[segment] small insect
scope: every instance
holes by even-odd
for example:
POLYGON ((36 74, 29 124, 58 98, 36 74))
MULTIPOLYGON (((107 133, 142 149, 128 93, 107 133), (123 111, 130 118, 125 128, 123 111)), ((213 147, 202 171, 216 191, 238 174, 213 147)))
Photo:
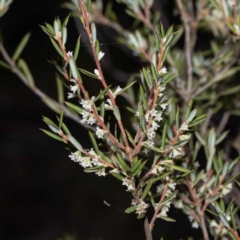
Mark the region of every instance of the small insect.
POLYGON ((106 206, 110 207, 111 205, 107 202, 104 200, 103 202, 106 206))

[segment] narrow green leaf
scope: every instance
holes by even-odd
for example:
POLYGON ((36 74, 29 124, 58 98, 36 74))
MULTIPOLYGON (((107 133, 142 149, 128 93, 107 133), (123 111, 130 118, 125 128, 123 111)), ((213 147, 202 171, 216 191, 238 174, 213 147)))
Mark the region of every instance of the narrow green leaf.
POLYGON ((114 172, 110 172, 114 177, 121 181, 122 181, 124 177, 119 174, 114 172))
POLYGON ((76 67, 74 59, 71 57, 69 59, 69 63, 72 75, 73 75, 74 79, 78 79, 79 75, 77 69, 77 67, 76 67))
POLYGON ((96 42, 97 36, 96 27, 94 23, 91 23, 91 33, 92 43, 94 47, 96 42))
POLYGON ((95 75, 95 74, 81 68, 79 68, 80 72, 81 72, 86 75, 93 78, 98 79, 99 79, 99 76, 95 75))
POLYGON ((119 109, 115 104, 113 107, 113 111, 114 115, 119 122, 121 119, 121 117, 119 109))
POLYGON ((137 82, 135 81, 133 82, 132 82, 121 90, 122 91, 119 91, 117 95, 119 95, 123 92, 127 90, 129 88, 137 82))
POLYGON ((141 198, 142 200, 145 199, 145 198, 150 190, 152 186, 152 181, 149 181, 146 186, 142 194, 141 198))
POLYGON ((57 135, 55 134, 53 134, 53 133, 43 129, 39 129, 42 131, 46 134, 54 139, 58 140, 59 141, 63 142, 63 139, 57 135))
POLYGON ((139 167, 142 162, 141 160, 138 160, 134 162, 132 167, 131 170, 132 173, 139 167))
POLYGON ((103 90, 101 90, 99 95, 98 96, 94 98, 94 102, 95 102, 104 96, 111 86, 112 85, 109 86, 103 90))
POLYGON ((29 39, 31 34, 29 33, 27 33, 22 39, 16 49, 12 57, 12 58, 15 62, 19 57, 24 49, 29 39))
POLYGON ((34 80, 32 75, 26 63, 23 59, 19 59, 18 61, 18 65, 21 70, 22 70, 28 81, 28 85, 30 88, 34 87, 34 80))
POLYGON ((194 118, 197 112, 197 110, 195 109, 193 110, 192 110, 187 119, 187 122, 191 122, 194 118))
POLYGON ((50 37, 54 37, 55 33, 53 33, 45 27, 40 25, 40 26, 45 33, 50 37))
POLYGON ((158 217, 166 221, 171 222, 175 222, 177 221, 169 217, 163 216, 158 217))
POLYGON ((238 173, 229 179, 225 182, 224 183, 223 185, 226 186, 227 185, 236 179, 240 174, 240 172, 238 173))
POLYGON ((141 99, 143 102, 143 103, 145 110, 148 110, 148 105, 147 100, 145 94, 141 85, 140 86, 140 91, 141 99))
POLYGON ((58 127, 52 120, 44 116, 43 115, 43 120, 47 125, 51 124, 52 125, 57 129, 58 127))
POLYGON ((171 165, 171 168, 178 171, 188 173, 192 172, 190 170, 176 165, 171 165))
POLYGON ((94 149, 98 155, 99 151, 98 144, 97 143, 94 136, 93 135, 90 131, 88 131, 91 141, 93 145, 94 149))
POLYGON ((186 112, 185 119, 188 119, 190 113, 192 109, 193 101, 193 100, 192 98, 188 104, 187 111, 186 112))
POLYGON ((66 27, 68 23, 69 19, 70 15, 71 17, 71 12, 65 19, 63 23, 63 26, 66 27))
POLYGON ((74 55, 73 55, 75 62, 77 60, 80 48, 80 35, 77 40, 74 52, 74 55))
POLYGON ((228 228, 229 226, 229 224, 227 220, 223 214, 221 213, 219 213, 219 217, 222 222, 224 226, 228 228))
POLYGON ((83 112, 83 109, 80 107, 76 105, 69 102, 65 102, 67 101, 63 102, 69 107, 79 113, 83 112))
POLYGON ((59 54, 61 57, 64 57, 63 53, 61 49, 54 39, 51 37, 50 38, 50 39, 55 49, 59 54))
POLYGON ((11 68, 8 64, 1 60, 0 61, 0 66, 1 66, 7 69, 11 69, 11 68))
POLYGON ((59 129, 61 129, 62 125, 63 118, 64 112, 62 110, 59 120, 59 129))
POLYGON ((62 82, 57 74, 56 75, 57 90, 58 94, 58 101, 59 103, 63 103, 64 101, 64 93, 63 86, 62 82))
POLYGON ((83 149, 81 145, 73 136, 69 135, 67 135, 69 142, 71 142, 76 149, 78 150, 82 150, 83 149))
POLYGON ((95 166, 97 167, 88 168, 83 171, 87 173, 97 172, 104 168, 103 166, 95 166))
POLYGON ((127 213, 131 213, 136 211, 137 206, 132 206, 128 208, 124 211, 127 213))
POLYGON ((135 176, 138 174, 139 174, 139 173, 143 168, 145 165, 147 161, 146 159, 146 161, 142 162, 139 166, 133 173, 132 175, 135 176))
POLYGON ((167 122, 166 122, 163 129, 162 138, 162 139, 161 147, 164 151, 166 142, 167 130, 167 122))
POLYGON ((126 133, 128 137, 128 139, 133 145, 134 147, 135 145, 134 140, 129 132, 125 129, 126 133))
POLYGON ((55 32, 53 27, 51 27, 53 26, 47 23, 45 23, 45 24, 47 28, 50 32, 52 35, 53 37, 55 34, 55 32))
POLYGON ((117 158, 119 162, 119 163, 123 168, 124 170, 129 172, 132 170, 130 168, 120 153, 117 153, 117 158))
POLYGON ((54 100, 47 97, 45 97, 41 99, 47 106, 55 112, 59 114, 61 113, 61 109, 58 105, 58 103, 54 101, 54 100))

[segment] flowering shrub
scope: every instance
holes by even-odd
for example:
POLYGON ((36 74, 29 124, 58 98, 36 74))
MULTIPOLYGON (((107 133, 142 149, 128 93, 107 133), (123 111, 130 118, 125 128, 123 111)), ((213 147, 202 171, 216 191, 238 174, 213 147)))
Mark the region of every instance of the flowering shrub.
MULTIPOLYGON (((77 66, 80 44, 80 37, 76 43, 75 49, 67 49, 67 27, 69 16, 62 22, 56 17, 52 25, 47 23, 41 27, 50 39, 62 61, 53 62, 57 70, 58 102, 45 95, 36 87, 32 76, 25 61, 19 57, 30 36, 25 35, 11 59, 1 42, 0 49, 4 59, 0 63, 4 67, 9 68, 51 108, 59 114, 57 123, 46 117, 42 118, 51 131, 41 129, 47 135, 68 145, 71 160, 81 165, 86 173, 96 173, 100 178, 110 174, 117 179, 132 196, 132 201, 124 212, 136 214, 137 218, 144 218, 144 228, 147 240, 152 239, 152 231, 157 218, 172 222, 176 221, 168 213, 173 206, 187 215, 193 228, 201 228, 205 240, 210 239, 210 234, 216 239, 228 239, 228 235, 235 239, 240 239, 237 226, 239 220, 234 200, 224 197, 232 191, 234 184, 238 194, 237 183, 239 162, 237 158, 232 160, 225 146, 222 152, 217 152, 219 144, 228 136, 224 129, 231 115, 239 115, 239 100, 231 96, 239 93, 240 87, 234 81, 234 76, 238 70, 240 28, 240 4, 235 0, 230 1, 222 0, 196 1, 194 7, 192 2, 176 0, 177 8, 175 14, 181 17, 183 25, 166 28, 160 22, 159 15, 151 12, 154 1, 146 0, 131 1, 125 0, 117 1, 126 5, 128 15, 141 23, 131 32, 122 28, 109 7, 104 17, 101 1, 93 1, 73 0, 65 5, 77 13, 91 47, 96 67, 90 72, 77 66), (97 31, 95 23, 111 26, 120 36, 120 41, 133 51, 134 55, 149 63, 133 76, 123 88, 119 86, 113 87, 107 84, 101 65, 105 55, 97 38, 97 31), (63 116, 69 117, 88 129, 92 145, 92 149, 85 149, 70 132, 63 120, 63 116), (211 41, 211 47, 206 53, 195 51, 197 36, 197 30, 202 28, 211 32, 217 41, 211 41), (84 84, 84 74, 100 82, 102 86, 97 96, 90 96, 84 84), (119 97, 125 98, 129 104, 125 107, 129 112, 130 129, 126 129, 122 121, 121 108, 116 102, 119 97), (218 123, 211 120, 212 115, 219 113, 221 109, 226 109, 218 123), (178 49, 175 45, 184 33, 185 44, 184 50, 178 49), (200 149, 204 149, 206 165, 202 164, 200 149), (68 90, 68 101, 64 101, 64 85, 68 90), (149 220, 147 213, 151 207, 155 211, 149 220)), ((11 2, 2 0, 0 4, 0 13, 5 14, 11 2)), ((239 143, 232 146, 238 149, 239 143)))

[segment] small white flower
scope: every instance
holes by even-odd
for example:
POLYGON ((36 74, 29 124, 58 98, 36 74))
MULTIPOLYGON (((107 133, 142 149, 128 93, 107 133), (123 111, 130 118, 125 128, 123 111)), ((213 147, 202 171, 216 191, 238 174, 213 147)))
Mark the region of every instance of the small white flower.
POLYGON ((210 223, 210 227, 218 227, 219 226, 215 220, 212 220, 210 223))
POLYGON ((225 186, 223 185, 221 186, 222 190, 222 195, 225 195, 229 193, 232 189, 232 183, 230 183, 225 186))
POLYGON ((157 115, 157 111, 154 109, 152 110, 150 110, 149 113, 152 118, 157 115))
POLYGON ((162 74, 166 74, 167 73, 167 69, 168 68, 164 67, 157 73, 162 74))
POLYGON ((155 131, 156 130, 161 126, 159 125, 154 121, 152 121, 152 127, 155 131))
POLYGON ((98 60, 100 61, 103 57, 105 54, 104 52, 100 51, 98 55, 98 60))
POLYGON ((178 209, 183 209, 184 205, 183 207, 183 203, 181 199, 178 200, 173 202, 174 207, 178 209))
POLYGON ((178 148, 172 148, 172 150, 169 155, 171 158, 178 158, 182 156, 183 156, 184 153, 182 148, 180 147, 178 148))
POLYGON ((76 84, 74 86, 70 86, 70 90, 75 94, 75 93, 79 87, 75 79, 71 79, 70 82, 74 82, 76 84))
POLYGON ((166 109, 167 105, 167 103, 163 103, 165 104, 160 104, 160 106, 164 111, 166 109))
POLYGON ((73 52, 69 51, 67 53, 68 58, 73 57, 73 52))
POLYGON ((70 99, 76 97, 76 95, 74 94, 69 92, 67 98, 70 99))
POLYGON ((171 181, 167 184, 169 188, 171 188, 172 191, 174 191, 176 187, 176 183, 172 181, 171 181))
POLYGON ((82 101, 80 103, 84 109, 91 112, 92 110, 92 101, 90 100, 86 100, 82 99, 82 101))
POLYGON ((188 216, 190 222, 193 222, 194 220, 193 216, 191 215, 188 216))
POLYGON ((164 185, 163 184, 159 184, 161 185, 158 185, 156 189, 156 193, 162 193, 163 189, 164 189, 164 185))
POLYGON ((157 175, 161 174, 164 170, 166 168, 159 166, 157 166, 155 165, 151 173, 155 175, 157 175))
POLYGON ((136 206, 138 203, 136 199, 132 199, 131 205, 136 206))
POLYGON ((94 69, 95 76, 96 74, 100 80, 100 77, 101 79, 99 71, 96 69, 94 69))
POLYGON ((76 162, 80 162, 81 160, 81 152, 80 151, 76 151, 76 152, 70 154, 69 156, 72 161, 76 162))
POLYGON ((196 221, 192 222, 192 227, 197 229, 198 227, 199 229, 199 225, 197 221, 195 220, 196 221))
POLYGON ((150 115, 148 111, 145 115, 145 119, 147 123, 149 119, 149 115, 150 115))
POLYGON ((182 131, 188 131, 189 129, 188 130, 188 126, 185 121, 181 126, 179 130, 182 131))
POLYGON ((95 172, 96 175, 101 176, 105 176, 108 174, 105 172, 105 168, 104 168, 100 169, 100 170, 95 172))
POLYGON ((110 172, 117 173, 119 174, 121 172, 116 168, 115 168, 112 170, 108 172, 112 173, 110 172))
POLYGON ((124 182, 121 184, 127 186, 127 191, 131 191, 135 189, 134 188, 131 182, 128 178, 124 178, 122 181, 124 182))
POLYGON ((157 114, 155 118, 159 123, 163 118, 162 119, 162 114, 157 114))
POLYGON ((108 99, 105 101, 109 104, 105 104, 105 109, 108 110, 112 110, 113 108, 112 103, 110 99, 108 99))
POLYGON ((172 193, 171 189, 167 189, 166 194, 166 196, 170 196, 172 193))
POLYGON ((136 213, 139 215, 146 213, 146 210, 149 206, 149 204, 147 204, 141 199, 140 198, 140 203, 138 204, 136 209, 136 213))
POLYGON ((88 167, 92 167, 91 158, 89 157, 83 157, 82 156, 81 161, 79 164, 83 167, 85 168, 88 167))
POLYGON ((184 134, 179 137, 179 138, 181 141, 188 140, 190 139, 191 135, 192 134, 184 134))
POLYGON ((105 130, 103 130, 98 127, 96 129, 96 133, 97 137, 103 139, 104 135, 108 132, 105 130))
POLYGON ((116 90, 113 92, 110 90, 109 90, 114 98, 116 98, 116 97, 118 94, 122 89, 119 85, 116 90))
POLYGON ((136 111, 136 112, 135 116, 139 117, 139 111, 136 111))

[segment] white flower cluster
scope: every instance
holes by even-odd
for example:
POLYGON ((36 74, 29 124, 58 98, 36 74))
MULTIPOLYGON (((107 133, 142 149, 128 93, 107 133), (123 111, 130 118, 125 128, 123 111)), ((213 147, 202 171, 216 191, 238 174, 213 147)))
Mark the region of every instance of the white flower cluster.
POLYGON ((106 176, 105 168, 108 166, 104 164, 98 160, 99 156, 97 155, 93 149, 91 149, 88 153, 93 157, 89 157, 87 156, 83 157, 82 158, 80 150, 70 154, 69 156, 72 161, 77 162, 84 168, 91 167, 103 167, 101 168, 95 172, 98 176, 106 176))
POLYGON ((136 214, 141 215, 146 213, 146 210, 149 206, 150 205, 146 203, 141 199, 140 198, 140 203, 136 202, 138 201, 134 199, 132 201, 132 205, 137 206, 136 210, 136 214))
POLYGON ((82 120, 80 122, 83 124, 88 124, 92 125, 96 123, 96 119, 93 113, 92 112, 92 101, 90 100, 86 100, 82 99, 80 103, 82 106, 84 110, 80 113, 82 116, 82 120))
MULTIPOLYGON (((156 130, 161 126, 156 122, 160 122, 162 119, 162 112, 154 109, 149 111, 145 114, 145 118, 146 122, 150 122, 151 123, 148 129, 147 130, 147 137, 148 139, 146 143, 147 143, 149 147, 153 147, 154 146, 154 142, 153 139, 154 139, 156 135, 156 130)), ((139 116, 139 112, 138 113, 137 111, 136 116, 139 116)))

